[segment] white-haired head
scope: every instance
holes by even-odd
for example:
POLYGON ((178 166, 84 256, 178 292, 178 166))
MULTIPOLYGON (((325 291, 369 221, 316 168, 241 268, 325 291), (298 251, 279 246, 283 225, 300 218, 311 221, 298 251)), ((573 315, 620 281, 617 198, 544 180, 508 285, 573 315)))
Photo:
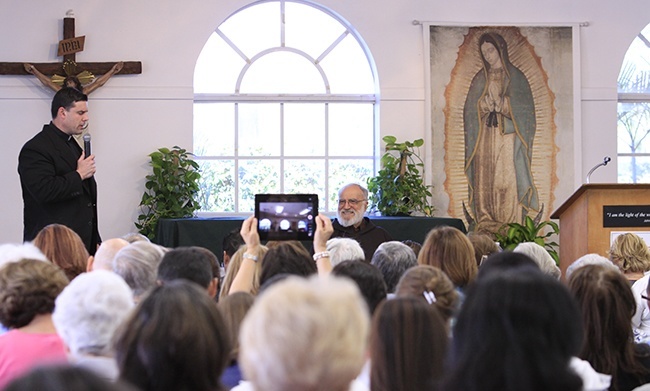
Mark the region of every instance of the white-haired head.
POLYGON ((545 248, 538 244, 533 242, 522 242, 524 243, 519 243, 513 251, 527 255, 537 263, 543 273, 550 275, 555 278, 560 279, 561 275, 561 271, 553 259, 545 248))
POLYGON ((244 320, 240 333, 240 362, 244 372, 258 390, 278 391, 287 390, 340 391, 348 389, 352 381, 356 378, 364 363, 369 329, 369 317, 366 305, 356 285, 348 279, 330 276, 306 278, 290 277, 271 286, 258 297, 244 320))
POLYGON ((113 260, 112 267, 112 271, 116 273, 123 278, 132 290, 136 301, 148 290, 155 286, 158 267, 165 252, 164 248, 156 244, 144 241, 137 241, 120 249, 116 254, 113 260))
POLYGON ((1 267, 10 262, 17 262, 23 259, 31 259, 45 261, 49 261, 45 255, 34 245, 30 241, 22 244, 15 244, 9 243, 0 245, 0 267, 1 267))
POLYGON ((52 318, 58 333, 68 347, 72 354, 86 354, 104 356, 111 356, 110 344, 116 329, 126 318, 134 306, 131 289, 121 277, 112 272, 104 270, 97 270, 92 272, 82 274, 72 280, 57 298, 52 318))
POLYGON ((388 241, 379 245, 372 257, 371 264, 377 267, 382 274, 387 287, 388 293, 394 293, 397 285, 400 279, 406 271, 412 267, 417 266, 417 257, 412 249, 404 243, 397 241, 388 241))
POLYGON ((612 261, 605 257, 599 254, 594 253, 590 253, 582 256, 568 266, 565 272, 565 279, 568 281, 570 278, 572 273, 581 267, 588 265, 602 265, 606 267, 620 272, 620 270, 612 261))
POLYGON ((359 243, 355 240, 350 238, 332 238, 327 241, 327 250, 330 255, 330 261, 333 267, 344 261, 365 261, 365 254, 359 243))

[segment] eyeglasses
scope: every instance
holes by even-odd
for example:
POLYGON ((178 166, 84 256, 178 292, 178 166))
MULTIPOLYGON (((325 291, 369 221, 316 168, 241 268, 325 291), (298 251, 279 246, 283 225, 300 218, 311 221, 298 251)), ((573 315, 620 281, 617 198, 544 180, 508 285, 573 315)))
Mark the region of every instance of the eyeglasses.
POLYGON ((338 200, 338 204, 339 206, 343 206, 347 203, 351 206, 356 206, 360 203, 368 200, 363 199, 361 200, 354 199, 340 199, 338 200))
POLYGON ((642 294, 641 297, 641 298, 646 300, 650 300, 650 297, 648 297, 642 294))

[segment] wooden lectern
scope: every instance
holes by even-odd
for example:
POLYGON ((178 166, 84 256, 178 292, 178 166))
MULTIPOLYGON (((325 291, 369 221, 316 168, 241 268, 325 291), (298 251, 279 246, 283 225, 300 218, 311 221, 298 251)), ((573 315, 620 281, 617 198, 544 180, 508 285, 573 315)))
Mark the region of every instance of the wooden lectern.
POLYGON ((650 200, 650 184, 583 184, 552 214, 551 219, 560 219, 560 266, 563 276, 567 267, 578 258, 589 253, 597 253, 606 257, 610 246, 610 235, 612 231, 650 231, 650 215, 646 224, 638 215, 644 216, 644 212, 638 213, 639 209, 649 210, 650 200), (621 210, 630 209, 630 213, 622 213, 619 220, 616 213, 609 213, 607 226, 611 224, 611 214, 619 225, 605 227, 604 208, 608 208, 615 212, 621 210), (630 226, 625 226, 625 221, 629 222, 630 226))

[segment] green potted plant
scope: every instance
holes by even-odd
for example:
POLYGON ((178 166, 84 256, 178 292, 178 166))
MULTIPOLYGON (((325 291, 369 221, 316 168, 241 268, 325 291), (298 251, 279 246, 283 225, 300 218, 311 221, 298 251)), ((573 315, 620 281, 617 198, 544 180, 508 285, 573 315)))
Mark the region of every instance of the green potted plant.
POLYGON ((175 145, 172 149, 161 148, 149 155, 152 168, 152 174, 146 176, 145 190, 140 203, 141 213, 138 217, 138 221, 135 225, 141 233, 151 239, 155 238, 158 220, 162 218, 177 218, 192 217, 195 211, 199 209, 200 205, 196 199, 199 188, 199 181, 200 177, 199 166, 192 158, 192 154, 175 145))
POLYGON ((370 193, 371 210, 377 210, 386 216, 403 215, 410 215, 416 212, 430 217, 434 210, 428 199, 432 196, 430 190, 431 186, 425 184, 423 178, 424 164, 418 153, 420 148, 425 142, 421 139, 410 141, 398 142, 395 136, 386 136, 382 139, 386 144, 385 153, 381 159, 381 168, 376 176, 368 179, 368 189, 370 193))
POLYGON ((513 250, 519 243, 526 242, 533 242, 545 248, 559 267, 559 255, 557 251, 559 245, 555 242, 547 242, 547 239, 553 235, 559 234, 559 226, 554 221, 546 221, 540 222, 538 218, 534 220, 530 217, 526 215, 523 224, 517 223, 509 223, 502 226, 499 231, 495 233, 495 240, 500 243, 503 250, 513 250), (551 229, 544 233, 546 227, 551 229))

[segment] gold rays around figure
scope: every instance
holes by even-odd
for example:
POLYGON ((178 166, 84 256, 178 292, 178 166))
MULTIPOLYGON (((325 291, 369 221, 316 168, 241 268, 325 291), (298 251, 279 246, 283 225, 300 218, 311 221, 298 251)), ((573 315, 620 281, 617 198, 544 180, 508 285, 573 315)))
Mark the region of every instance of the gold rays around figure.
POLYGON ((85 70, 77 74, 77 65, 75 61, 66 60, 63 65, 65 76, 54 74, 51 78, 52 82, 60 86, 63 86, 65 80, 69 77, 76 77, 82 85, 90 84, 96 77, 90 72, 85 70))

